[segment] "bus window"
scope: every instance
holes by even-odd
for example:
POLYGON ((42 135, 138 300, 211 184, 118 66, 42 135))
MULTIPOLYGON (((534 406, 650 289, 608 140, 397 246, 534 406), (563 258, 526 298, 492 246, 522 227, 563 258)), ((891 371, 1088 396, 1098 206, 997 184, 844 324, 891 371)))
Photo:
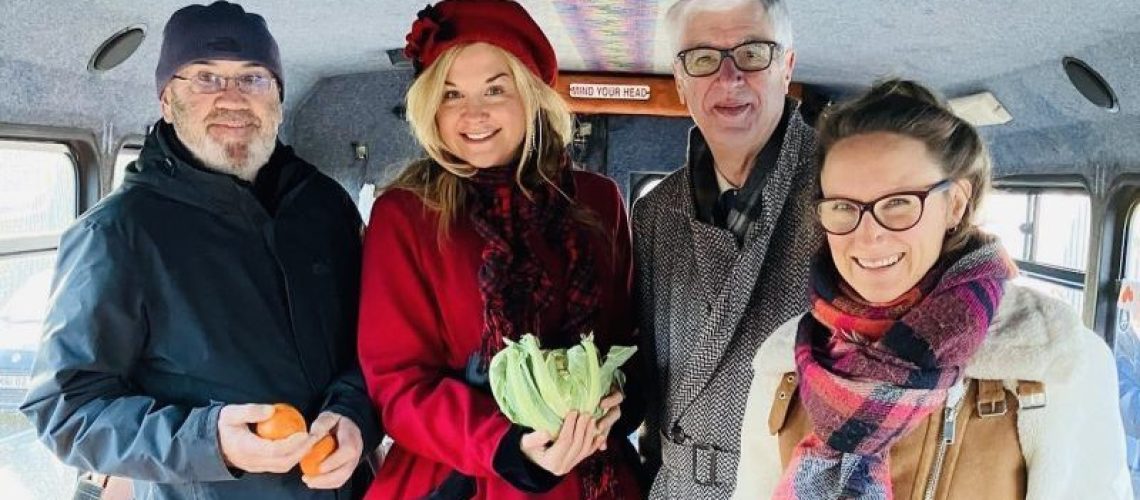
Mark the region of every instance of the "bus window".
POLYGON ((1069 304, 1079 313, 1083 310, 1085 273, 1087 269, 1088 243, 1091 212, 1090 198, 1086 192, 1072 189, 1045 190, 1039 189, 999 189, 989 197, 982 208, 981 221, 983 229, 999 237, 1003 245, 1022 271, 1015 282, 1040 290, 1069 304))
POLYGON ((59 236, 63 230, 75 220, 77 211, 77 170, 71 152, 63 145, 31 142, 0 141, 0 484, 4 485, 5 497, 18 499, 65 498, 74 484, 75 472, 59 462, 35 438, 33 429, 17 408, 27 389, 29 375, 39 343, 59 236))
POLYGON ((126 167, 132 162, 138 159, 141 148, 137 146, 128 145, 122 147, 117 155, 113 171, 112 185, 112 189, 118 188, 122 184, 125 174, 126 167))

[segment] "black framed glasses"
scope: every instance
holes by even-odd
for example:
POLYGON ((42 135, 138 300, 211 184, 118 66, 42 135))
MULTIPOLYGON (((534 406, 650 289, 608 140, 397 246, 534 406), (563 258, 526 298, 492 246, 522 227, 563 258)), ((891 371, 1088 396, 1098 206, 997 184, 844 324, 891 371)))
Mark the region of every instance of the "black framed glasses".
POLYGON ((689 76, 696 77, 709 76, 719 71, 724 58, 730 58, 739 70, 749 72, 759 71, 769 68, 780 46, 777 42, 769 41, 749 41, 728 49, 721 49, 709 47, 697 47, 684 50, 677 53, 676 57, 680 60, 685 71, 689 76))
POLYGON ((944 179, 923 190, 892 193, 866 203, 844 198, 823 198, 816 202, 816 217, 825 231, 833 235, 845 235, 854 232, 861 222, 864 213, 869 212, 878 224, 884 228, 893 231, 904 231, 913 227, 920 221, 923 214, 926 200, 931 193, 947 189, 954 183, 951 179, 944 179))
POLYGON ((205 71, 200 71, 188 77, 173 74, 173 78, 190 82, 191 92, 198 94, 213 94, 223 92, 229 85, 232 80, 240 93, 248 95, 263 95, 269 92, 275 80, 273 77, 257 73, 252 73, 228 77, 205 71))

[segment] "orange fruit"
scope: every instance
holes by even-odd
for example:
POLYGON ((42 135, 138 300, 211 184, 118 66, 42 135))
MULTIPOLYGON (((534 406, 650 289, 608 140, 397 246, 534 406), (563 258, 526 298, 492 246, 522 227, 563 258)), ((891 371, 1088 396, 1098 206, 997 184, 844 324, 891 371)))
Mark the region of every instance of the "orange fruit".
POLYGON ((332 435, 326 435, 314 445, 312 449, 300 460, 300 467, 303 474, 312 476, 320 473, 319 466, 325 459, 335 451, 337 447, 337 443, 335 439, 332 435))
POLYGON ((307 425, 303 416, 296 408, 288 404, 279 403, 274 405, 275 411, 269 419, 257 423, 255 431, 257 435, 265 439, 274 440, 280 440, 299 432, 307 432, 307 425))

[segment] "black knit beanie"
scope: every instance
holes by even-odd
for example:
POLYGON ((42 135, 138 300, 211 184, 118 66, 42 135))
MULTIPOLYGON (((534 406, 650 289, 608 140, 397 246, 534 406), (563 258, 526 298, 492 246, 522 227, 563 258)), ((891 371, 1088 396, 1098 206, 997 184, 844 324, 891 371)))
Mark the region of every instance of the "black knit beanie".
POLYGON ((284 94, 284 84, 278 47, 263 18, 259 15, 245 12, 242 6, 218 0, 208 6, 190 5, 175 12, 166 24, 161 52, 155 75, 156 88, 160 96, 167 83, 180 68, 195 61, 214 60, 249 61, 265 67, 276 77, 281 99, 284 94))

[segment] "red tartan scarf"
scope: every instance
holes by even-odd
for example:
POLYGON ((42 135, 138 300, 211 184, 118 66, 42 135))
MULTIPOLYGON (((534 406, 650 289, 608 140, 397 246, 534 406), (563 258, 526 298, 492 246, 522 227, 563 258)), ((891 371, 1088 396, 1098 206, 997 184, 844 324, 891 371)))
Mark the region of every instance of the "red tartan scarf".
POLYGON ((773 498, 792 499, 892 499, 888 453, 893 444, 944 403, 948 390, 962 378, 963 368, 981 344, 1002 297, 1004 284, 1017 270, 995 239, 980 236, 958 252, 944 256, 916 287, 889 304, 869 304, 842 281, 829 255, 821 254, 811 271, 811 311, 800 320, 794 355, 801 382, 797 391, 812 423, 812 432, 797 445, 773 498))
POLYGON ((504 346, 503 339, 518 340, 523 334, 532 333, 539 337, 544 346, 569 346, 590 330, 597 312, 600 292, 596 282, 594 257, 589 250, 589 239, 585 228, 570 216, 570 201, 557 190, 573 198, 575 189, 568 162, 560 172, 558 188, 542 181, 525 182, 530 193, 529 198, 517 184, 515 166, 482 169, 470 179, 474 204, 470 219, 477 233, 485 240, 478 280, 484 304, 484 328, 480 351, 485 363, 504 346), (558 297, 552 279, 537 258, 531 241, 536 234, 553 248, 560 250, 566 261, 568 281, 564 297, 558 297), (540 331, 541 313, 556 300, 566 302, 566 313, 557 332, 540 331))
MULTIPOLYGON (((588 230, 571 216, 568 197, 574 198, 575 190, 568 156, 558 176, 558 189, 542 180, 523 180, 531 194, 529 198, 517 184, 515 166, 482 169, 470 180, 475 204, 470 216, 475 230, 485 241, 478 277, 480 291, 484 301, 484 329, 479 353, 485 370, 492 356, 504 347, 503 339, 518 340, 523 334, 532 333, 539 337, 543 346, 569 346, 579 341, 582 335, 591 331, 599 308, 600 292, 595 273, 595 259, 589 248, 588 230), (530 239, 535 232, 551 247, 559 249, 566 259, 568 281, 564 296, 557 296, 551 278, 538 261, 530 239), (540 331, 541 312, 555 301, 565 302, 566 310, 558 332, 540 331)), ((583 490, 587 499, 615 498, 616 493, 616 476, 612 461, 604 458, 609 452, 598 452, 579 465, 583 490)))

